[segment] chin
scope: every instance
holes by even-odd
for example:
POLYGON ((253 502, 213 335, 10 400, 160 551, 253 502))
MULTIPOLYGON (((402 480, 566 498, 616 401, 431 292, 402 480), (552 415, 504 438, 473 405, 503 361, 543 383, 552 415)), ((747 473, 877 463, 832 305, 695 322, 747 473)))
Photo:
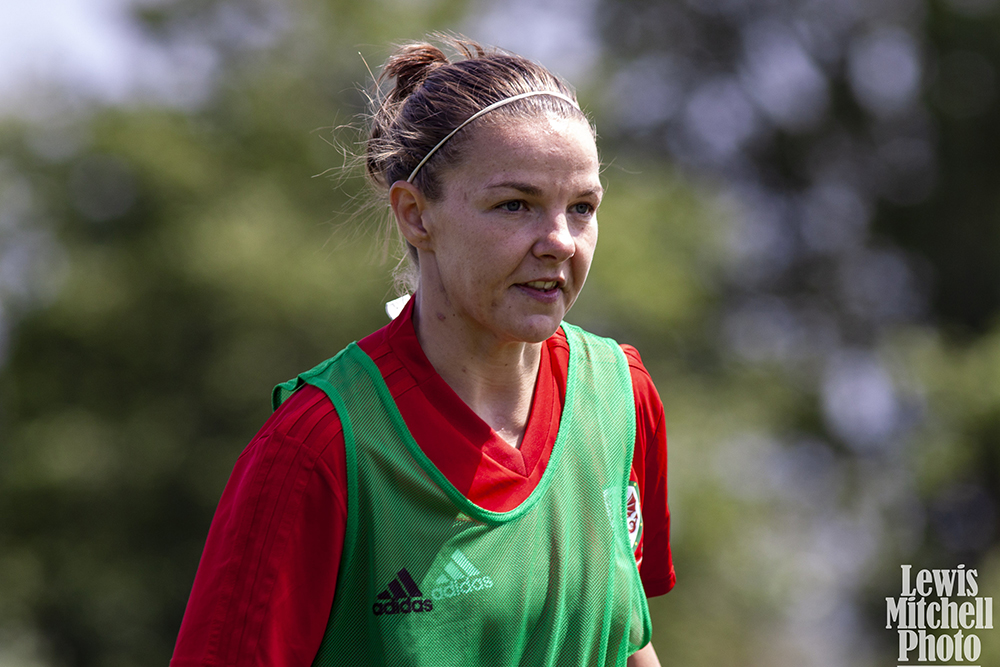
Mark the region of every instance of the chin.
POLYGON ((562 318, 547 318, 532 318, 529 322, 525 322, 523 326, 518 329, 516 337, 521 341, 527 343, 540 343, 551 337, 556 331, 562 322, 562 318))

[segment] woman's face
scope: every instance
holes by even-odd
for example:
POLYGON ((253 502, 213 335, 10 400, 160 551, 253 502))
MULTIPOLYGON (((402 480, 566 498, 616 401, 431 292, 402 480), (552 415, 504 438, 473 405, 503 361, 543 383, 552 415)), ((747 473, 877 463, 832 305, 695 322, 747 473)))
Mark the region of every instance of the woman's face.
POLYGON ((441 173, 442 198, 426 204, 422 217, 428 240, 421 253, 421 304, 431 304, 435 311, 420 315, 454 323, 474 335, 490 336, 498 342, 541 342, 553 334, 577 297, 588 274, 598 236, 596 212, 604 192, 599 179, 599 158, 589 125, 583 119, 542 116, 475 128, 461 152, 461 161, 441 173))

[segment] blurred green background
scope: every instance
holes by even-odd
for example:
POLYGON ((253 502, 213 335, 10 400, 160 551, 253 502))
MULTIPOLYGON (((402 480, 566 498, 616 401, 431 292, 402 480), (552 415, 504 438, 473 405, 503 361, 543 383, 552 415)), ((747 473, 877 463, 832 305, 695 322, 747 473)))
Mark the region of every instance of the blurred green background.
MULTIPOLYGON (((365 189, 357 174, 341 168, 359 140, 344 124, 358 124, 369 72, 389 54, 391 44, 450 29, 534 57, 571 80, 598 127, 607 189, 595 266, 571 321, 638 347, 662 394, 667 417, 677 588, 652 602, 655 646, 665 666, 860 667, 896 664, 896 633, 885 629, 885 598, 900 595, 900 568, 978 568, 981 596, 1000 593, 1000 320, 1000 99, 1000 10, 993 0, 766 1, 720 0, 250 0, 91 0, 92 13, 112 13, 129 45, 113 83, 80 85, 70 58, 2 93, 0 129, 0 666, 161 666, 168 661, 215 505, 238 453, 269 414, 269 389, 384 324, 392 263, 379 262, 378 214, 358 215, 365 189)), ((982 630, 982 665, 1000 665, 1000 631, 982 630)), ((38 21, 69 20, 65 2, 50 1, 38 21)), ((0 23, 15 24, 14 3, 0 8, 0 23)))

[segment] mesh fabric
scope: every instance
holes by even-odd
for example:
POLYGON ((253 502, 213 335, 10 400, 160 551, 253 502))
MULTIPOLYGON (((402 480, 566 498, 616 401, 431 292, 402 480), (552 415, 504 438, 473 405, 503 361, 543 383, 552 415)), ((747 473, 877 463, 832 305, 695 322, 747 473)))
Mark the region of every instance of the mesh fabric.
POLYGON ((626 657, 649 641, 650 626, 648 610, 626 529, 625 502, 635 435, 635 412, 627 360, 617 344, 564 323, 570 350, 566 400, 556 441, 542 480, 529 497, 510 512, 493 512, 472 503, 445 478, 414 442, 374 363, 354 344, 314 369, 274 389, 275 406, 305 382, 328 393, 344 426, 348 468, 348 522, 332 614, 314 665, 447 666, 451 665, 540 666, 625 665, 626 657))

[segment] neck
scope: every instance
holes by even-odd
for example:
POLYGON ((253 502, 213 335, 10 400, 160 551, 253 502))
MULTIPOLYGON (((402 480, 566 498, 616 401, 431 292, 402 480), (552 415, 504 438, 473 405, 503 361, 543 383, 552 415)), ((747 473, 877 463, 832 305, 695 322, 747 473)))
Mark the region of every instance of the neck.
POLYGON ((488 335, 476 335, 450 314, 440 312, 424 299, 419 290, 415 296, 413 317, 417 338, 427 358, 438 373, 465 403, 504 440, 515 447, 519 447, 527 422, 539 367, 541 343, 529 343, 518 341, 500 341, 488 335))

